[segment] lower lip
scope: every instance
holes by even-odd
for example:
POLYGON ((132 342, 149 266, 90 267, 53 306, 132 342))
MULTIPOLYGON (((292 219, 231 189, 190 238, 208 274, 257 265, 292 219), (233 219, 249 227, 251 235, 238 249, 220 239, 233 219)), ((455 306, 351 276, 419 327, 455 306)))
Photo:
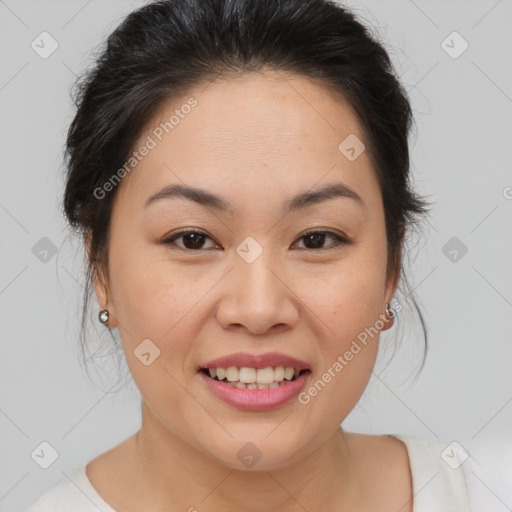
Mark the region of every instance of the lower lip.
POLYGON ((243 410, 250 411, 259 411, 273 409, 280 407, 298 395, 308 379, 310 372, 305 372, 296 379, 273 389, 253 390, 236 388, 211 378, 199 370, 198 375, 213 393, 219 398, 228 404, 243 410))

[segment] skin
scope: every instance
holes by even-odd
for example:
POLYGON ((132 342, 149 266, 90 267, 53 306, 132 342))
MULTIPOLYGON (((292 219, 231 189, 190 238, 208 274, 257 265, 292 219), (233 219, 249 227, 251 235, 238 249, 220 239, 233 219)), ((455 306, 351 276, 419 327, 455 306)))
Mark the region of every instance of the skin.
POLYGON ((302 76, 268 70, 201 85, 163 105, 135 147, 140 147, 154 128, 193 96, 199 103, 120 183, 112 214, 107 268, 94 279, 99 306, 110 311, 110 326, 119 328, 127 363, 143 398, 141 431, 89 463, 86 470, 92 484, 110 505, 120 511, 143 510, 257 511, 341 510, 410 512, 412 486, 406 447, 394 438, 347 433, 339 427, 361 397, 376 361, 379 338, 378 334, 306 405, 294 400, 272 411, 243 412, 215 398, 198 377, 196 368, 210 360, 239 351, 258 353, 277 351, 306 361, 313 368, 306 388, 319 379, 362 332, 384 317, 385 303, 391 302, 397 283, 397 273, 386 277, 386 238, 382 197, 367 151, 351 162, 337 148, 350 133, 366 140, 355 115, 343 97, 302 76), (163 199, 143 208, 147 198, 171 183, 202 188, 223 197, 236 210, 233 216, 183 198, 163 199), (363 202, 337 197, 283 216, 282 204, 294 195, 333 183, 342 183, 357 193, 363 202), (133 352, 148 337, 160 350, 160 356, 145 367, 133 352), (248 264, 235 250, 250 235, 263 249, 262 255, 248 264), (161 240, 186 228, 197 228, 207 235, 196 250, 189 235, 166 245, 161 240), (237 452, 250 441, 263 456, 250 470, 237 459, 237 452), (314 227, 347 237, 353 243, 337 245, 330 236, 308 243, 303 234, 314 227))

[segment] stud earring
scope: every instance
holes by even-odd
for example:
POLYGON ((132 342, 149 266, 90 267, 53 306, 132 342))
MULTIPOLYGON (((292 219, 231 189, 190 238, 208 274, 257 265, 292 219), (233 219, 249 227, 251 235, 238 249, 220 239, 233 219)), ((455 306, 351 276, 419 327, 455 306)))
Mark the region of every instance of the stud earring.
POLYGON ((385 310, 386 314, 390 320, 390 327, 393 325, 394 321, 394 319, 396 315, 395 311, 391 308, 389 303, 386 303, 386 305, 385 310))
POLYGON ((106 326, 108 326, 109 314, 108 310, 106 309, 101 311, 100 310, 98 317, 99 321, 106 326))

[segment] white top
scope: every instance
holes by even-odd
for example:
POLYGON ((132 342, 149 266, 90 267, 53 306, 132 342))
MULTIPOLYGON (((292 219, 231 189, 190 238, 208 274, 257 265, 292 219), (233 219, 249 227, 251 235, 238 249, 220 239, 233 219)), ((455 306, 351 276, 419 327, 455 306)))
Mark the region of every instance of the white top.
MULTIPOLYGON (((481 470, 476 461, 459 449, 457 444, 446 445, 439 442, 414 436, 393 434, 388 436, 401 440, 407 447, 410 463, 413 487, 413 504, 414 512, 505 512, 510 510, 492 488, 487 479, 483 479, 481 470)), ((68 479, 63 479, 52 487, 24 512, 116 512, 98 493, 89 480, 85 471, 86 465, 75 465, 68 479)))

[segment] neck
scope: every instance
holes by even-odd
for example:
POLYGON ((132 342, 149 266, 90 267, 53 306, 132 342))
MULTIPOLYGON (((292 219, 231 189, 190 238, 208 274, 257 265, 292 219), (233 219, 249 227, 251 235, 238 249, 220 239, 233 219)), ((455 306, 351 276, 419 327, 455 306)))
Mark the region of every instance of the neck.
POLYGON ((322 510, 349 509, 362 502, 362 494, 346 435, 341 428, 336 429, 320 447, 288 467, 266 471, 244 470, 234 469, 221 463, 182 440, 166 428, 161 423, 143 402, 142 427, 135 437, 137 481, 148 497, 147 503, 154 503, 155 507, 168 510, 220 510, 231 512, 247 509, 248 503, 254 512, 264 512, 278 509, 284 512, 303 510, 322 510))

